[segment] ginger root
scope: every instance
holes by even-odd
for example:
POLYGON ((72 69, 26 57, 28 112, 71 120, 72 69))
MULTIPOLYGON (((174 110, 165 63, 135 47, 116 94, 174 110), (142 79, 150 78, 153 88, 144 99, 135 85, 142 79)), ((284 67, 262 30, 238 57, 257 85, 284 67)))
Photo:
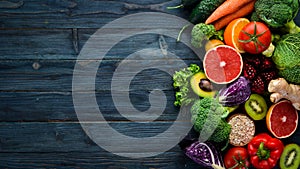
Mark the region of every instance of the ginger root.
POLYGON ((300 87, 299 85, 289 84, 288 83, 284 78, 276 78, 278 79, 271 80, 269 83, 268 87, 268 91, 273 93, 270 96, 270 101, 274 103, 276 103, 280 100, 282 99, 286 99, 291 101, 293 106, 298 110, 300 110, 300 87))

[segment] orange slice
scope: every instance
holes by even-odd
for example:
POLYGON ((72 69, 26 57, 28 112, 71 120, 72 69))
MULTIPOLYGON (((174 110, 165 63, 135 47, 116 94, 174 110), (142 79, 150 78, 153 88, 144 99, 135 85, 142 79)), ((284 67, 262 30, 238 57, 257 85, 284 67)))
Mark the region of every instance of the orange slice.
POLYGON ((242 30, 244 26, 250 22, 247 18, 237 18, 230 22, 225 29, 224 34, 224 38, 225 44, 234 47, 238 52, 242 53, 246 53, 245 52, 241 46, 238 40, 239 34, 241 30, 242 30))

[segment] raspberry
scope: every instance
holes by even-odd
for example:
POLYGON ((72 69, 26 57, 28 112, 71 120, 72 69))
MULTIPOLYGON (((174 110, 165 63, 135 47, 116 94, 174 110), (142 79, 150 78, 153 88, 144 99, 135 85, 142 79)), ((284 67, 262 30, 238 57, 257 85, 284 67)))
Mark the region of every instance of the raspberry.
POLYGON ((274 65, 273 64, 272 60, 269 58, 263 57, 260 67, 261 67, 261 70, 265 70, 268 69, 273 68, 274 65))
POLYGON ((259 68, 261 63, 261 59, 259 57, 255 56, 247 56, 243 57, 246 59, 244 59, 245 63, 246 63, 250 64, 256 68, 259 68))
POLYGON ((251 91, 256 93, 258 94, 262 94, 264 93, 265 85, 265 84, 262 78, 260 77, 262 76, 257 76, 252 82, 251 87, 251 91))
POLYGON ((244 66, 243 73, 244 77, 250 80, 254 78, 255 77, 257 73, 254 67, 250 64, 246 63, 244 66))
POLYGON ((275 71, 270 71, 268 72, 264 72, 259 75, 259 77, 260 75, 262 79, 268 84, 271 80, 276 78, 277 74, 275 71))

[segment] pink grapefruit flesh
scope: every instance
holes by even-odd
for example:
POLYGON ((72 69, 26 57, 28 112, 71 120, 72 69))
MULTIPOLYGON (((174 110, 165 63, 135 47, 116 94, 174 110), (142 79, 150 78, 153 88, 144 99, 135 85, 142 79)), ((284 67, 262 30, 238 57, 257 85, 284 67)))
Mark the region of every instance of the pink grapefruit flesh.
POLYGON ((232 82, 237 79, 240 75, 242 71, 243 63, 242 58, 239 52, 234 48, 230 46, 226 45, 220 45, 218 46, 213 48, 206 52, 203 62, 205 74, 209 80, 217 84, 226 84, 232 82))
POLYGON ((266 117, 267 126, 269 130, 275 137, 280 138, 286 138, 290 136, 296 131, 298 123, 298 113, 296 109, 293 106, 290 101, 286 100, 283 100, 273 105, 269 108, 268 113, 266 117))

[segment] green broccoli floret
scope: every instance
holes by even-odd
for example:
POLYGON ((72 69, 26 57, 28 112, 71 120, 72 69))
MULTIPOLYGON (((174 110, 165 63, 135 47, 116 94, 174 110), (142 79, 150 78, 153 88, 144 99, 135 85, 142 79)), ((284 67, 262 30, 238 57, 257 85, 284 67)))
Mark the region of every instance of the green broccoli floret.
POLYGON ((295 24, 293 20, 296 16, 298 12, 299 8, 299 0, 285 0, 287 1, 279 0, 257 0, 255 4, 255 13, 257 14, 258 18, 265 22, 267 25, 273 28, 283 28, 289 33, 296 33, 300 31, 300 28, 295 24))
POLYGON ((296 24, 293 19, 292 21, 291 21, 284 25, 283 29, 281 30, 288 33, 289 33, 296 34, 294 33, 299 33, 300 31, 300 27, 297 25, 296 24))
POLYGON ((212 38, 219 39, 219 40, 223 40, 223 30, 217 31, 216 30, 214 26, 210 24, 199 23, 194 26, 191 33, 192 38, 191 39, 191 43, 194 47, 199 48, 203 45, 204 44, 202 44, 204 40, 208 40, 212 38))
POLYGON ((208 136, 208 140, 216 142, 220 142, 227 141, 231 130, 231 126, 223 119, 223 115, 228 113, 226 109, 220 104, 219 104, 217 100, 213 98, 205 98, 195 101, 191 108, 192 120, 193 126, 194 124, 194 129, 200 133, 200 136, 208 136))
POLYGON ((179 89, 175 94, 175 100, 174 105, 177 106, 188 105, 193 102, 199 97, 196 97, 193 93, 190 87, 189 81, 192 76, 202 70, 200 68, 198 65, 194 64, 190 64, 190 66, 182 69, 180 71, 176 71, 173 75, 173 85, 174 89, 179 89))

